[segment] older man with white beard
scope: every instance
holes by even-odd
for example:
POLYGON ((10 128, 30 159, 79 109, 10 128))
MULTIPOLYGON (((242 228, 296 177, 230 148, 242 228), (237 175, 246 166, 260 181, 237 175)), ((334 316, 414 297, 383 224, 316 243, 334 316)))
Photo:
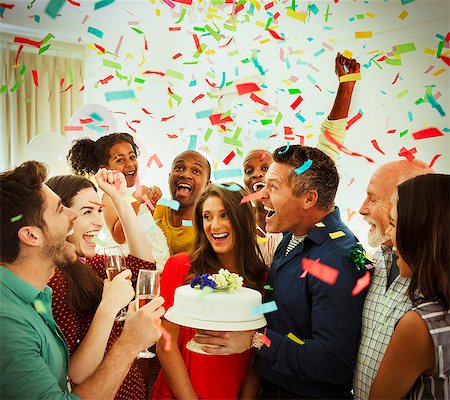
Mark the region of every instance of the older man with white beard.
POLYGON ((353 385, 354 398, 359 400, 368 399, 371 387, 393 332, 396 322, 412 306, 407 294, 409 279, 399 276, 399 272, 391 241, 385 232, 390 223, 390 214, 393 197, 399 184, 418 175, 433 173, 435 172, 423 162, 418 160, 401 160, 387 163, 378 168, 374 173, 367 187, 367 195, 359 211, 364 218, 371 226, 368 235, 368 241, 371 247, 380 247, 374 255, 375 269, 365 301, 363 312, 361 336, 353 385))

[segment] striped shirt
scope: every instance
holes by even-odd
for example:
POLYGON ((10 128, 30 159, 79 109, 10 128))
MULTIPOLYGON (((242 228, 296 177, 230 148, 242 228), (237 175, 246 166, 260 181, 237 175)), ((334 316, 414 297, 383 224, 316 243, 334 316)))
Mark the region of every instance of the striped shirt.
POLYGON ((449 378, 450 374, 450 313, 444 312, 442 306, 437 302, 425 302, 411 309, 419 314, 426 324, 433 340, 435 363, 432 375, 428 376, 421 375, 416 381, 408 397, 413 400, 432 399, 439 399, 450 400, 450 382, 449 378))
POLYGON ((303 235, 297 236, 293 234, 288 244, 286 249, 285 256, 287 256, 290 251, 296 247, 299 243, 303 242, 306 236, 307 235, 303 235))
POLYGON ((358 351, 358 355, 353 384, 354 398, 360 400, 368 399, 371 387, 397 322, 411 307, 411 303, 407 295, 407 289, 409 285, 409 279, 398 275, 387 290, 388 277, 391 269, 393 254, 392 247, 382 245, 380 250, 375 253, 374 258, 375 271, 365 300, 362 318, 361 337, 358 351))

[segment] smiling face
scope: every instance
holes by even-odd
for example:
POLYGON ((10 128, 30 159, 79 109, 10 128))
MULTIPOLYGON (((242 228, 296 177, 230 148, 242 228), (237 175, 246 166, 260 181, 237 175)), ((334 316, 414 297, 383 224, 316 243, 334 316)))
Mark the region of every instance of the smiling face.
POLYGON ((208 240, 219 259, 229 257, 234 257, 235 245, 235 233, 229 216, 226 211, 222 201, 219 197, 211 196, 205 200, 202 211, 203 225, 203 229, 208 240))
POLYGON ((74 233, 68 237, 68 241, 75 245, 77 256, 90 257, 95 256, 95 248, 96 244, 92 241, 93 237, 97 236, 104 223, 102 217, 102 207, 98 205, 99 203, 99 199, 96 191, 92 188, 87 188, 79 191, 72 199, 70 209, 76 213, 77 217, 73 224, 74 233))
POLYGON ((248 190, 252 193, 259 191, 265 186, 265 176, 269 168, 273 161, 271 154, 269 152, 262 150, 257 150, 249 153, 244 161, 243 167, 244 171, 244 182, 248 190))
POLYGON ((390 239, 393 245, 394 252, 398 258, 397 260, 397 264, 399 268, 399 272, 401 276, 406 277, 410 277, 412 273, 410 268, 399 253, 396 247, 397 246, 396 235, 396 230, 398 217, 397 208, 397 201, 394 201, 392 205, 391 214, 390 213, 389 224, 385 233, 390 239))
POLYGON ((208 168, 206 159, 200 154, 194 152, 186 151, 176 157, 173 163, 171 172, 169 176, 169 187, 173 199, 179 201, 181 208, 192 207, 202 192, 209 182, 208 175, 208 168))
POLYGON ((137 157, 131 145, 127 142, 120 142, 112 146, 109 152, 109 158, 106 167, 111 170, 118 170, 122 172, 126 178, 127 186, 128 187, 134 186, 136 179, 138 170, 138 166, 137 157))

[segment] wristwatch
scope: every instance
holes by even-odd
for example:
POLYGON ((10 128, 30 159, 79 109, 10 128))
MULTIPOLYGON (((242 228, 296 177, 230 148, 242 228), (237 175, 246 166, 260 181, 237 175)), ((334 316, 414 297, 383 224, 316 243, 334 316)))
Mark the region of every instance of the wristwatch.
POLYGON ((264 342, 262 339, 262 338, 265 334, 267 332, 267 328, 264 328, 264 333, 262 333, 257 331, 251 335, 251 346, 249 347, 257 348, 255 349, 260 350, 264 343, 264 342))

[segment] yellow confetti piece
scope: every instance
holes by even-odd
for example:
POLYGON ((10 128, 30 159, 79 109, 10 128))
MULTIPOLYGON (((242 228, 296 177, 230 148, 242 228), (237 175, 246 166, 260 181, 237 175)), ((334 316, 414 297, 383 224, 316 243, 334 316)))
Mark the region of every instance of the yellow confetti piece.
POLYGON ((213 49, 207 49, 205 52, 206 55, 211 55, 215 54, 215 50, 213 49))
POLYGON ((399 17, 402 21, 403 20, 408 16, 408 12, 405 10, 404 10, 399 14, 398 19, 399 17))
POLYGON ((319 228, 324 227, 326 226, 323 222, 319 222, 314 225, 317 227, 321 227, 319 228))
POLYGON ((284 79, 281 81, 287 85, 292 85, 292 82, 289 81, 285 79, 284 79))
POLYGON ((290 332, 287 336, 288 338, 298 344, 303 345, 305 342, 304 341, 300 339, 292 333, 290 332))
POLYGON ((47 313, 47 309, 46 308, 41 300, 37 299, 38 300, 34 300, 33 302, 35 310, 40 314, 45 314, 47 313))
POLYGON ((339 77, 339 81, 340 83, 345 82, 361 80, 361 73, 354 73, 345 75, 339 77))
POLYGON ((305 22, 308 15, 307 13, 303 13, 295 11, 291 9, 288 9, 287 12, 287 16, 301 21, 305 22))
POLYGON ((261 21, 260 22, 259 20, 255 22, 256 25, 262 28, 265 28, 265 23, 261 21))
POLYGON ((375 16, 375 14, 371 13, 367 12, 369 13, 366 13, 366 17, 367 16, 370 18, 374 18, 375 16))
POLYGON ((266 39, 258 41, 261 43, 259 44, 264 44, 270 41, 270 38, 268 38, 266 39))
POLYGON ((437 76, 441 74, 446 71, 445 69, 441 69, 439 70, 432 75, 437 76))
POLYGON ((372 31, 356 31, 355 34, 355 38, 371 38, 372 36, 372 31))
POLYGON ((311 138, 315 135, 311 133, 307 135, 306 134, 306 139, 310 139, 311 138))
POLYGON ((341 237, 346 236, 344 232, 342 231, 337 231, 335 232, 329 233, 330 238, 332 239, 336 239, 341 237))
POLYGON ((424 53, 432 55, 435 55, 436 51, 435 49, 428 48, 424 48, 424 53))
POLYGON ((348 59, 351 59, 353 54, 353 53, 347 50, 344 50, 343 54, 341 55, 344 57, 348 59))
POLYGON ((137 199, 130 195, 131 196, 124 196, 123 199, 124 201, 129 203, 133 203, 137 201, 137 199))
POLYGON ((261 5, 260 7, 260 3, 258 1, 254 0, 249 0, 249 1, 259 12, 261 5))
POLYGON ((160 9, 156 9, 156 15, 159 16, 161 15, 161 13, 160 9))
POLYGON ((267 242, 267 238, 261 237, 258 236, 257 238, 257 242, 259 243, 263 243, 267 242))

